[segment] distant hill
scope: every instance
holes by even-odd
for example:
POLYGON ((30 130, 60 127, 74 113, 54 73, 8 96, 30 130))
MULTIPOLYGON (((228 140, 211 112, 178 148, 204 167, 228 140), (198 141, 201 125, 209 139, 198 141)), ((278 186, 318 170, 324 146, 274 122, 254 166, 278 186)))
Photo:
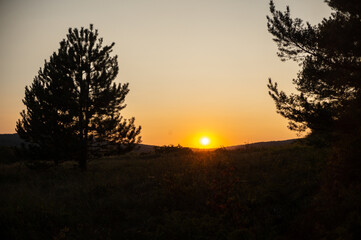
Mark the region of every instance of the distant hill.
MULTIPOLYGON (((289 140, 276 141, 260 142, 232 146, 224 147, 227 149, 232 150, 245 148, 250 147, 265 147, 269 146, 282 145, 289 144, 297 140, 298 139, 291 139, 289 140)), ((0 134, 0 146, 20 146, 23 141, 16 133, 14 134, 0 134)), ((153 151, 155 146, 153 145, 139 144, 139 146, 136 150, 136 151, 141 152, 151 152, 153 151)), ((215 149, 204 149, 190 148, 195 151, 200 151, 213 150, 215 149)))
POLYGON ((14 134, 0 134, 0 146, 19 146, 24 142, 16 133, 14 134))
MULTIPOLYGON (((16 133, 14 134, 0 134, 0 146, 19 146, 24 142, 16 133)), ((154 146, 152 145, 139 144, 139 146, 136 150, 136 151, 141 152, 149 152, 153 151, 154 146)))
MULTIPOLYGON (((284 145, 289 144, 294 142, 299 139, 291 139, 287 140, 273 141, 259 142, 247 144, 237 145, 225 147, 224 148, 228 150, 232 150, 249 148, 258 147, 267 147, 271 146, 284 145)), ((218 148, 205 149, 199 148, 190 148, 194 151, 205 151, 214 150, 218 148)))
POLYGON ((136 147, 135 151, 143 153, 147 152, 151 152, 155 150, 154 149, 155 146, 153 145, 139 144, 137 148, 136 147))
POLYGON ((276 141, 258 142, 254 143, 239 145, 226 147, 226 149, 232 150, 237 149, 251 147, 266 147, 271 146, 282 145, 289 144, 294 142, 299 139, 291 139, 287 140, 276 141))

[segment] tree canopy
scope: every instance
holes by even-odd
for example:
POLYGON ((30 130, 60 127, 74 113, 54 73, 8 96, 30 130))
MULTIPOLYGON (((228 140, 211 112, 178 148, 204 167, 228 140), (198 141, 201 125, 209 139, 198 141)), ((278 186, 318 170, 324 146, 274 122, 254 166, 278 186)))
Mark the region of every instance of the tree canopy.
POLYGON ((288 94, 279 90, 277 84, 269 80, 268 88, 270 94, 275 101, 278 113, 289 119, 289 129, 300 131, 311 130, 311 134, 327 135, 329 139, 336 135, 348 133, 355 136, 361 133, 361 26, 361 2, 357 0, 327 0, 326 2, 333 10, 331 16, 322 20, 318 25, 313 25, 298 18, 292 18, 288 6, 285 12, 276 10, 274 2, 270 0, 270 9, 271 15, 267 16, 268 22, 268 29, 278 47, 278 56, 283 60, 293 60, 299 62, 301 69, 294 81, 298 94, 288 94))
POLYGON ((118 73, 118 67, 117 56, 111 56, 112 49, 115 43, 103 46, 103 39, 98 37, 98 32, 91 24, 89 28, 70 28, 66 37, 60 43, 60 49, 52 54, 49 61, 45 61, 44 67, 40 69, 31 86, 26 87, 23 102, 27 108, 21 112, 21 118, 18 120, 16 130, 21 137, 29 143, 31 148, 39 153, 36 157, 51 158, 57 162, 61 160, 76 158, 82 169, 86 169, 89 153, 103 149, 122 151, 130 150, 141 141, 140 134, 141 127, 135 127, 134 118, 126 119, 121 115, 121 110, 125 108, 125 98, 129 91, 127 83, 115 83, 115 79, 118 73))

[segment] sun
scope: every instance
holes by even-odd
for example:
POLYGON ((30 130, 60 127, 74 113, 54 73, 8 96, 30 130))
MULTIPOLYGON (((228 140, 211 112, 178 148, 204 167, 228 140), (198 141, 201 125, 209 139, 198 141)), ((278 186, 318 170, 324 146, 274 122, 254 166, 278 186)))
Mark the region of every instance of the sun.
POLYGON ((206 146, 210 144, 210 139, 207 137, 202 137, 200 140, 201 145, 206 146))

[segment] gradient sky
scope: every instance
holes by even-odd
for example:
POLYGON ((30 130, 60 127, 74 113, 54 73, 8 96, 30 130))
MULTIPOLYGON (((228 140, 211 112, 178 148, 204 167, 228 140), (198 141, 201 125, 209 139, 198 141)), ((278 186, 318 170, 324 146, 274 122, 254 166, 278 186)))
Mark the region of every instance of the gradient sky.
MULTIPOLYGON (((268 95, 267 83, 269 77, 278 82, 281 89, 294 92, 291 80, 296 77, 299 67, 296 62, 281 62, 276 54, 277 48, 266 28, 266 16, 269 12, 269 0, 121 0, 117 1, 99 0, 76 1, 72 0, 1 0, 0 8, 0 133, 15 133, 15 124, 20 112, 24 107, 21 101, 24 96, 24 87, 32 83, 34 77, 52 53, 59 48, 59 42, 65 37, 69 27, 88 27, 92 22, 106 44, 115 43, 113 54, 117 54, 120 70, 117 78, 117 82, 130 82, 130 93, 126 99, 127 107, 123 112, 125 117, 136 117, 136 123, 141 125, 143 143, 156 145, 179 144, 186 146, 197 147, 201 136, 208 135, 211 139, 212 147, 235 145, 260 141, 282 140, 297 137, 295 133, 287 129, 287 121, 277 114, 273 100, 268 95)), ((292 16, 301 18, 315 25, 330 14, 332 10, 321 0, 275 0, 276 7, 283 10, 289 4, 292 16)))

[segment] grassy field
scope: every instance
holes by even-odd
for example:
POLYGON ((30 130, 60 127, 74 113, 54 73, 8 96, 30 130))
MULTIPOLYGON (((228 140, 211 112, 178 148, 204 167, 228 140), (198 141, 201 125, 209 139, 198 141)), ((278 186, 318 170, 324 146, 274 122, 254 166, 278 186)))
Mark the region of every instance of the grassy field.
POLYGON ((130 153, 126 155, 109 157, 91 161, 87 172, 80 172, 71 162, 46 170, 31 170, 18 163, 0 166, 0 239, 288 239, 296 230, 297 225, 304 214, 309 209, 319 189, 326 156, 324 151, 291 143, 291 145, 263 148, 254 148, 230 151, 220 149, 214 152, 147 154, 130 153))

